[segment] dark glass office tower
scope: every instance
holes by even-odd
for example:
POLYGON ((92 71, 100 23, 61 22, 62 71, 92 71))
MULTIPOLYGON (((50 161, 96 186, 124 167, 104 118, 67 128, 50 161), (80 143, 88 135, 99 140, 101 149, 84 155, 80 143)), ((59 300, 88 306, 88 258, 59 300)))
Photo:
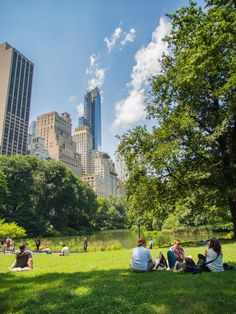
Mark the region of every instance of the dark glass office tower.
POLYGON ((98 88, 95 88, 94 90, 88 91, 84 97, 84 112, 85 120, 88 125, 90 131, 92 135, 93 149, 96 150, 101 150, 101 100, 100 93, 98 88))
POLYGON ((7 43, 0 44, 0 153, 6 155, 23 154, 27 154, 27 138, 29 118, 31 96, 33 72, 33 63, 16 50, 7 43))

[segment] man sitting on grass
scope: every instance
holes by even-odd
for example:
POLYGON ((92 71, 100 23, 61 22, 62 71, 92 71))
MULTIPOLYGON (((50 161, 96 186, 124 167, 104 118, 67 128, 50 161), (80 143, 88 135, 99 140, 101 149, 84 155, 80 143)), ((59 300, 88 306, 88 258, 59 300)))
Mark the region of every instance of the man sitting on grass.
POLYGON ((145 245, 146 243, 144 238, 140 238, 138 241, 138 245, 137 247, 133 249, 131 259, 131 270, 135 272, 150 272, 153 268, 155 264, 152 262, 152 258, 149 250, 145 248, 145 245))
POLYGON ((33 262, 32 255, 31 251, 25 249, 25 245, 20 243, 19 250, 16 251, 16 260, 11 267, 11 271, 21 271, 32 270, 33 268, 33 262))
POLYGON ((68 256, 69 254, 69 247, 64 244, 63 244, 61 252, 59 255, 60 256, 68 256))

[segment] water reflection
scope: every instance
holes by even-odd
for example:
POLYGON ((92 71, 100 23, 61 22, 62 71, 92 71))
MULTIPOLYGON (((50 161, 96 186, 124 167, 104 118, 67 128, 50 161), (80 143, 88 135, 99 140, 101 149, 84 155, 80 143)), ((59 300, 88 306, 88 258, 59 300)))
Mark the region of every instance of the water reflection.
MULTIPOLYGON (((71 237, 66 237, 48 238, 48 240, 56 244, 63 242, 67 243, 68 242, 73 241, 78 245, 82 245, 84 236, 86 236, 89 244, 96 242, 101 242, 106 245, 108 243, 112 241, 120 242, 123 247, 129 249, 135 247, 137 243, 138 236, 138 232, 130 230, 108 230, 106 231, 98 231, 91 234, 84 234, 83 236, 71 237)), ((177 238, 184 242, 184 241, 197 240, 197 241, 206 240, 212 237, 220 238, 226 234, 224 233, 215 233, 208 231, 199 233, 184 232, 180 232, 176 233, 170 232, 162 232, 155 235, 147 233, 146 238, 148 242, 151 238, 155 245, 169 243, 173 243, 173 240, 177 238)))

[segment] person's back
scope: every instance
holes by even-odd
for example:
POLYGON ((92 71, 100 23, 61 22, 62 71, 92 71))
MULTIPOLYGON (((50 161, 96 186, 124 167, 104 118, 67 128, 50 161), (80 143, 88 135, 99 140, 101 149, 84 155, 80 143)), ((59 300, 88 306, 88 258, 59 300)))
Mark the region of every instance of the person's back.
POLYGON ((144 247, 143 245, 145 245, 145 241, 142 237, 139 241, 138 246, 132 250, 131 263, 131 269, 134 271, 141 271, 139 272, 146 271, 150 271, 154 266, 154 264, 152 262, 151 254, 150 254, 149 250, 144 247))
POLYGON ((219 255, 212 249, 214 248, 210 248, 206 250, 206 263, 212 261, 211 263, 207 264, 207 267, 213 272, 217 272, 224 271, 222 258, 222 254, 219 254, 219 255))
POLYGON ((61 251, 61 255, 64 256, 68 256, 69 254, 69 247, 68 247, 64 245, 61 251))

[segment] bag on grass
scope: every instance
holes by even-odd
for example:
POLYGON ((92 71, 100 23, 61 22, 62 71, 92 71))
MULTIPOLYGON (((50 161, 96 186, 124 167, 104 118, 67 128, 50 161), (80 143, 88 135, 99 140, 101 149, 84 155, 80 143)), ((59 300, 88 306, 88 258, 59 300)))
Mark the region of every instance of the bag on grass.
POLYGON ((192 273, 193 274, 198 274, 202 272, 208 272, 211 270, 208 267, 208 265, 214 261, 218 258, 219 254, 216 257, 216 258, 210 261, 206 262, 206 257, 204 255, 200 254, 198 254, 198 260, 197 264, 194 269, 192 273))

